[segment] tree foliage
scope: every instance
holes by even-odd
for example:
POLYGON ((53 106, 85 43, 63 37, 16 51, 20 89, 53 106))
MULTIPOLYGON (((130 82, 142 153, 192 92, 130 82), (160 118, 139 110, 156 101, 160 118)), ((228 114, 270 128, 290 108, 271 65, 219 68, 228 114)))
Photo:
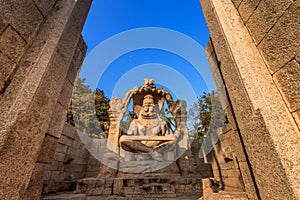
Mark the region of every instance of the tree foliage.
POLYGON ((109 126, 109 119, 108 114, 109 104, 109 100, 104 94, 103 90, 97 89, 93 93, 90 88, 84 83, 86 79, 81 79, 79 78, 76 83, 71 103, 68 110, 67 117, 67 122, 77 127, 81 131, 93 137, 106 138, 108 134, 109 126))
POLYGON ((160 115, 161 119, 165 121, 168 128, 169 128, 170 132, 170 133, 174 133, 176 127, 175 122, 175 120, 171 113, 167 108, 163 108, 160 113, 160 115))
POLYGON ((96 89, 95 94, 95 108, 96 114, 99 124, 100 127, 104 132, 106 138, 108 136, 109 124, 110 126, 109 119, 108 111, 109 107, 109 99, 104 95, 104 91, 99 89, 96 89))
POLYGON ((225 112, 222 108, 218 95, 215 91, 210 92, 212 93, 208 93, 204 92, 197 100, 189 111, 189 117, 192 118, 193 123, 192 124, 192 129, 189 134, 196 138, 202 138, 206 136, 209 132, 211 130, 215 130, 220 127, 224 126, 227 122, 227 118, 225 112))
POLYGON ((132 102, 131 100, 127 110, 124 115, 121 122, 121 133, 122 135, 127 133, 128 130, 130 125, 133 120, 138 118, 136 113, 135 112, 133 108, 132 102))

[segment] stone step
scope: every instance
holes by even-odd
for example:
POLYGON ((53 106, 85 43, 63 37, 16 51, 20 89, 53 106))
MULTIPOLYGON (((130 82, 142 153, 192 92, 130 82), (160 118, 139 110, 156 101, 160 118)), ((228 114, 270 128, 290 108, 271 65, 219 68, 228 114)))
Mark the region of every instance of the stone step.
MULTIPOLYGON (((63 194, 51 195, 44 197, 42 197, 41 200, 138 200, 147 199, 151 200, 155 198, 157 199, 161 199, 161 197, 148 196, 138 197, 125 197, 113 195, 109 196, 87 196, 84 194, 74 194, 67 193, 63 194)), ((183 196, 182 195, 174 197, 165 197, 162 199, 167 200, 197 200, 201 198, 201 195, 197 194, 187 194, 183 196)))
POLYGON ((106 196, 115 195, 130 198, 175 198, 179 195, 180 196, 195 194, 201 198, 202 192, 202 182, 201 178, 197 178, 193 177, 176 175, 172 176, 164 174, 153 174, 149 175, 143 174, 137 175, 123 174, 122 177, 102 179, 103 178, 87 178, 77 181, 76 192, 80 194, 85 194, 89 197, 96 196, 106 196))
POLYGON ((41 200, 87 200, 87 196, 84 194, 76 194, 69 192, 65 192, 67 193, 60 193, 44 196, 41 197, 41 200))
POLYGON ((247 193, 243 192, 230 192, 220 191, 216 193, 207 193, 204 195, 206 200, 249 200, 247 193))

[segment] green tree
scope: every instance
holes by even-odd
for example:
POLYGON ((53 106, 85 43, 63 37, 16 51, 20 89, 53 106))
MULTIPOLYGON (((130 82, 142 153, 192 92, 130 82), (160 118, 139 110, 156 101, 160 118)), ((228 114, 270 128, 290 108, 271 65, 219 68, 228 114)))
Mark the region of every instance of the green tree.
POLYGON ((200 96, 189 111, 189 115, 192 119, 193 121, 192 125, 192 129, 189 134, 194 137, 197 138, 202 138, 206 136, 209 132, 211 130, 215 130, 220 127, 224 126, 227 122, 227 118, 225 112, 222 108, 218 95, 215 91, 210 92, 212 93, 207 93, 205 92, 200 96))
POLYGON ((103 91, 98 89, 93 93, 89 87, 84 83, 86 79, 81 79, 79 78, 76 82, 75 88, 73 94, 72 100, 67 114, 67 122, 77 127, 81 131, 93 137, 106 138, 108 134, 109 126, 108 110, 109 106, 109 99, 105 96, 103 91))
POLYGON ((175 124, 175 120, 171 113, 167 108, 163 108, 160 113, 161 120, 162 119, 166 122, 168 129, 169 127, 170 133, 174 133, 176 127, 175 124))
POLYGON ((128 109, 125 113, 122 119, 121 124, 121 135, 126 134, 132 121, 135 119, 137 119, 137 117, 136 113, 132 110, 130 110, 128 109))
POLYGON ((109 107, 109 99, 104 95, 104 91, 99 89, 96 89, 95 94, 95 108, 96 114, 99 124, 99 125, 103 131, 103 133, 102 137, 108 138, 109 124, 110 126, 109 119, 108 111, 109 107))

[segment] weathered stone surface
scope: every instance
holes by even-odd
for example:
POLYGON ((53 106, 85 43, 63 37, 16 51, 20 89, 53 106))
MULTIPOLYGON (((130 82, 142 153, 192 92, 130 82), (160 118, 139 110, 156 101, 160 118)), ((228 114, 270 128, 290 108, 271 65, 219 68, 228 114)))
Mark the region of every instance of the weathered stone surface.
POLYGON ((8 24, 2 17, 0 20, 0 33, 2 33, 2 32, 6 27, 8 24))
POLYGON ((54 136, 52 137, 60 138, 61 134, 62 131, 65 124, 66 119, 66 115, 67 111, 66 109, 62 107, 60 103, 56 103, 56 105, 54 109, 54 111, 49 128, 47 133, 50 135, 54 136))
MULTIPOLYGON (((257 166, 253 170, 255 174, 262 174, 264 175, 258 178, 256 175, 256 180, 261 189, 263 187, 268 188, 268 190, 260 194, 262 198, 266 198, 273 194, 276 197, 280 196, 283 193, 287 194, 293 197, 294 194, 291 186, 286 179, 283 174, 285 170, 281 163, 274 162, 274 158, 275 160, 278 155, 274 149, 270 144, 274 145, 270 139, 270 133, 267 131, 262 118, 258 112, 252 121, 252 133, 256 134, 248 138, 251 142, 249 147, 253 149, 255 145, 259 150, 255 152, 252 152, 250 156, 261 157, 261 159, 255 161, 251 161, 251 166, 257 166), (257 167, 262 165, 262 160, 264 160, 264 165, 273 170, 271 171, 264 168, 257 167), (276 178, 281 180, 281 183, 277 182, 277 180, 270 180, 271 175, 276 177, 276 178), (282 185, 286 186, 283 188, 280 186, 282 185), (259 143, 255 142, 259 139, 259 143)), ((299 178, 293 177, 297 179, 299 178)))
POLYGON ((65 165, 64 170, 66 172, 76 173, 77 172, 82 173, 84 174, 86 166, 86 164, 78 164, 72 163, 72 165, 68 164, 65 165))
POLYGON ((22 194, 20 195, 22 200, 30 200, 35 199, 41 195, 41 192, 43 183, 44 165, 43 163, 36 163, 35 167, 32 174, 29 184, 27 187, 26 191, 22 194))
POLYGON ((4 54, 10 59, 14 61, 17 61, 23 53, 26 43, 14 29, 10 26, 8 26, 0 36, 0 48, 3 54, 4 54))
POLYGON ((274 80, 278 88, 281 92, 290 110, 290 112, 293 112, 299 109, 300 109, 300 64, 294 60, 290 62, 285 66, 274 74, 274 80))
MULTIPOLYGON (((201 177, 206 177, 204 171, 211 171, 210 164, 203 164, 203 160, 198 162, 202 165, 196 165, 200 168, 198 170, 204 173, 196 174, 187 174, 187 176, 183 176, 178 173, 169 170, 152 173, 140 174, 135 174, 120 172, 115 176, 110 176, 110 178, 104 178, 107 176, 98 176, 98 178, 85 178, 77 182, 76 193, 86 193, 89 199, 93 197, 101 199, 106 197, 105 195, 115 194, 117 199, 123 197, 132 199, 138 198, 142 199, 147 198, 174 198, 181 195, 183 197, 190 197, 193 199, 199 198, 202 194, 202 190, 201 177)), ((200 150, 201 141, 195 141, 192 146, 192 151, 195 157, 197 157, 200 150)), ((125 165, 130 167, 130 165, 135 165, 143 163, 149 165, 147 163, 140 161, 129 161, 120 163, 120 168, 125 165)), ((100 163, 93 158, 89 159, 88 166, 100 163)), ((75 168, 84 170, 82 167, 85 161, 83 158, 81 167, 77 164, 75 168)), ((191 156, 187 162, 196 162, 191 156)), ((70 171, 73 175, 73 169, 69 168, 70 171)), ((176 165, 176 161, 172 164, 176 165)), ((76 157, 74 161, 76 163, 76 157)), ((77 157, 78 153, 75 154, 77 157)), ((89 169, 85 170, 89 171, 89 169)))
POLYGON ((283 15, 261 42, 258 47, 267 63, 271 73, 274 73, 282 67, 288 62, 297 54, 299 53, 300 45, 300 30, 299 26, 300 16, 300 1, 295 1, 286 11, 283 15))
POLYGON ((39 9, 42 13, 44 17, 45 17, 54 5, 57 0, 34 0, 35 3, 39 9))
POLYGON ((77 49, 76 49, 72 60, 71 65, 68 72, 67 77, 71 83, 73 86, 78 73, 83 61, 85 53, 86 53, 87 47, 82 38, 83 37, 81 37, 78 42, 77 49))
POLYGON ((50 179, 51 174, 51 170, 50 172, 47 167, 51 165, 47 164, 45 164, 45 168, 44 177, 43 178, 44 182, 50 179))
POLYGON ((257 199, 257 197, 254 184, 250 172, 249 167, 247 162, 242 162, 238 161, 240 162, 238 163, 242 177, 244 188, 245 186, 245 191, 246 191, 249 198, 250 199, 257 199))
POLYGON ((64 135, 61 135, 61 136, 58 142, 62 144, 64 144, 68 146, 72 146, 73 140, 73 139, 68 137, 64 135))
POLYGON ((246 0, 242 1, 238 8, 238 10, 242 19, 243 19, 244 23, 246 23, 251 15, 252 15, 254 11, 258 5, 261 1, 262 0, 246 0))
POLYGON ((42 147, 43 147, 40 152, 38 158, 38 162, 47 164, 51 164, 55 153, 55 151, 57 144, 58 139, 49 135, 46 135, 43 142, 42 147))
POLYGON ((62 171, 64 168, 64 163, 62 161, 58 161, 53 159, 53 162, 51 164, 47 164, 45 165, 44 182, 47 181, 52 178, 51 172, 56 171, 62 171))
POLYGON ((233 3, 236 8, 238 8, 241 3, 243 0, 232 0, 233 3))
POLYGON ((170 199, 178 199, 175 197, 182 197, 180 199, 190 199, 192 193, 193 194, 191 199, 198 199, 202 194, 202 184, 201 179, 193 177, 171 176, 173 177, 157 174, 153 174, 148 176, 145 174, 134 175, 130 174, 126 174, 124 177, 111 179, 87 178, 77 181, 76 192, 85 193, 91 198, 94 196, 95 199, 106 199, 106 195, 110 195, 114 194, 116 196, 111 196, 107 199, 117 199, 121 198, 130 199, 145 199, 149 198, 170 199))
POLYGON ((71 100, 73 90, 73 86, 69 80, 67 79, 66 78, 62 89, 62 90, 60 94, 60 99, 59 97, 58 102, 62 105, 65 110, 67 110, 69 108, 71 100))
POLYGON ((299 137, 299 130, 297 130, 288 112, 280 94, 275 86, 271 76, 257 48, 233 5, 227 1, 207 0, 201 1, 211 34, 213 43, 219 59, 221 63, 221 69, 234 111, 244 144, 255 178, 256 183, 262 199, 266 198, 294 198, 300 194, 298 184, 299 162, 300 158, 294 159, 300 150, 297 142, 299 137), (258 109, 261 110, 262 117, 256 118, 257 113, 253 111, 258 109), (253 145, 257 146, 255 152, 253 145), (258 139, 261 143, 255 143, 258 139), (288 133, 289 137, 283 137, 287 135, 288 133), (285 181, 284 185, 281 181, 285 181))
MULTIPOLYGON (((73 126, 70 124, 65 122, 64 125, 64 127, 62 131, 64 137, 66 137, 66 136, 70 139, 74 140, 76 138, 77 140, 78 136, 77 133, 77 129, 73 126)), ((66 143, 63 141, 61 142, 64 144, 67 144, 68 146, 72 146, 72 143, 66 142, 68 143, 66 143)), ((63 140, 65 139, 61 139, 63 140)))
MULTIPOLYGON (((2 33, 1 42, 3 46, 3 36, 13 35, 15 30, 28 41, 34 36, 34 40, 27 49, 24 49, 16 56, 23 55, 20 65, 12 81, 5 91, 0 100, 1 114, 0 118, 1 128, 1 135, 6 138, 2 146, 1 143, 0 175, 2 179, 0 183, 1 199, 23 199, 17 194, 24 194, 28 192, 26 189, 30 181, 42 145, 43 139, 50 123, 54 107, 58 98, 62 85, 56 78, 65 77, 80 35, 87 12, 91 1, 87 0, 79 1, 60 1, 56 5, 56 9, 52 9, 51 13, 40 27, 38 27, 43 18, 34 4, 32 0, 26 0, 22 1, 1 1, 0 5, 1 15, 11 26, 2 33), (56 50, 65 47, 63 54, 59 54, 56 50), (55 66, 58 59, 63 56, 59 65, 55 66), (37 35, 34 34, 38 28, 40 30, 37 35), (63 74, 61 76, 55 77, 57 73, 63 74)), ((9 45, 8 51, 2 47, 4 54, 10 54, 12 49, 9 45)), ((38 196, 30 199, 38 199, 38 196)), ((39 182, 35 182, 38 186, 39 182)))
POLYGON ((68 147, 67 145, 59 143, 57 143, 56 151, 60 153, 67 153, 68 147))
POLYGON ((293 113, 293 116, 297 125, 298 125, 299 130, 300 128, 300 110, 296 111, 293 113))
POLYGON ((96 177, 99 173, 101 163, 91 155, 89 155, 87 168, 86 177, 96 177))
POLYGON ((6 56, 1 52, 0 53, 0 67, 1 65, 0 72, 0 92, 3 88, 4 90, 5 85, 9 79, 13 72, 16 67, 16 64, 15 64, 6 56))
POLYGON ((261 43, 260 42, 273 26, 285 11, 290 5, 293 2, 290 0, 275 0, 277 1, 269 0, 262 0, 259 4, 257 8, 247 22, 246 25, 250 31, 253 38, 257 45, 258 44, 261 43))
POLYGON ((116 194, 121 194, 121 191, 123 187, 123 179, 121 179, 115 178, 114 180, 113 189, 113 193, 116 194))
POLYGON ((207 44, 205 48, 205 51, 208 58, 212 57, 211 56, 214 52, 213 46, 211 40, 212 39, 210 39, 207 44))
MULTIPOLYGON (((6 90, 5 93, 1 99, 1 107, 2 113, 0 122, 3 127, 12 127, 20 111, 25 111, 28 107, 31 100, 35 94, 39 82, 48 65, 54 50, 56 49, 57 42, 65 23, 60 23, 57 21, 57 17, 62 15, 67 9, 60 9, 50 17, 46 21, 41 28, 39 34, 34 42, 31 46, 26 52, 26 54, 21 61, 18 70, 9 86, 6 90), (13 103, 15 109, 9 109, 13 103)), ((68 15, 67 13, 66 16, 59 19, 63 22, 68 15)), ((53 99, 52 95, 49 100, 53 99)))
POLYGON ((53 159, 56 161, 63 162, 65 161, 66 154, 62 153, 56 152, 53 159))
POLYGON ((43 20, 44 19, 34 4, 35 3, 31 0, 17 1, 11 1, 7 2, 6 0, 1 0, 0 3, 1 7, 0 8, 1 17, 15 28, 20 35, 28 42, 32 39, 39 26, 43 20))
POLYGON ((226 95, 226 90, 223 80, 219 71, 215 71, 213 74, 213 76, 215 80, 217 88, 217 92, 219 96, 219 100, 222 106, 222 108, 225 112, 226 110, 229 105, 228 106, 228 101, 226 95))
POLYGON ((51 195, 44 197, 42 197, 41 200, 87 200, 87 196, 84 194, 76 194, 68 193, 64 193, 62 194, 55 195, 51 195))
POLYGON ((206 51, 207 55, 211 55, 208 58, 208 59, 210 66, 215 82, 217 89, 218 96, 223 109, 226 111, 229 105, 228 100, 226 94, 226 89, 224 84, 223 79, 219 70, 219 64, 216 55, 214 51, 212 42, 210 40, 206 47, 206 51))
POLYGON ((90 156, 86 149, 83 146, 79 137, 76 133, 76 129, 71 125, 65 122, 64 127, 56 148, 53 163, 49 165, 46 165, 45 176, 47 176, 44 181, 45 186, 43 190, 43 194, 50 192, 57 192, 63 189, 67 189, 66 190, 72 186, 71 182, 84 177, 88 171, 92 173, 92 169, 94 166, 94 178, 99 172, 99 162, 96 160, 91 160, 89 163, 89 158, 90 156), (89 169, 87 164, 91 165, 89 169))
POLYGON ((298 53, 295 58, 298 63, 300 63, 300 53, 298 53))
MULTIPOLYGON (((228 178, 228 176, 224 178, 224 175, 227 170, 235 170, 234 174, 235 173, 239 174, 238 169, 239 167, 234 165, 235 160, 245 160, 243 148, 242 148, 239 137, 236 130, 234 118, 232 116, 231 111, 231 107, 226 110, 229 122, 226 126, 226 128, 221 129, 220 138, 220 144, 216 144, 215 155, 212 157, 213 154, 208 154, 206 160, 212 163, 212 167, 214 172, 214 179, 218 182, 219 188, 224 187, 225 191, 231 187, 239 188, 241 191, 242 186, 240 182, 240 178, 237 176, 228 178), (231 153, 227 151, 228 147, 234 148, 233 157, 229 153, 231 153), (224 159, 226 157, 233 158, 234 160, 230 162, 226 163, 224 159)), ((218 58, 222 59, 221 61, 222 73, 223 71, 227 74, 222 74, 227 82, 229 76, 233 74, 233 72, 224 66, 222 66, 223 62, 228 62, 228 58, 230 54, 226 50, 226 46, 224 42, 220 36, 213 32, 214 39, 217 38, 216 45, 217 50, 218 54, 218 58)), ((214 77, 216 80, 218 86, 216 87, 219 89, 225 90, 225 88, 221 86, 223 81, 222 80, 220 72, 217 67, 217 63, 216 59, 211 56, 210 58, 210 62, 214 77)), ((214 23, 217 22, 212 20, 211 12, 208 11, 212 8, 206 7, 203 11, 207 11, 206 15, 210 23, 209 27, 211 31, 216 29, 219 25, 214 23)), ((236 77, 232 77, 232 81, 230 78, 231 85, 236 86, 233 88, 229 88, 229 92, 239 90, 243 87, 237 83, 236 77)), ((220 196, 213 198, 211 194, 213 192, 210 188, 208 192, 204 190, 204 194, 210 193, 207 195, 213 199, 218 199, 220 196)), ((246 192, 255 194, 255 189, 248 187, 246 192)), ((222 102, 228 105, 227 102, 227 98, 224 93, 222 102)), ((253 185, 253 181, 250 176, 250 180, 243 180, 253 185)), ((202 4, 209 5, 208 1, 202 2, 202 4)), ((247 168, 242 170, 249 170, 248 166, 247 168)), ((232 62, 230 66, 234 65, 232 62)))

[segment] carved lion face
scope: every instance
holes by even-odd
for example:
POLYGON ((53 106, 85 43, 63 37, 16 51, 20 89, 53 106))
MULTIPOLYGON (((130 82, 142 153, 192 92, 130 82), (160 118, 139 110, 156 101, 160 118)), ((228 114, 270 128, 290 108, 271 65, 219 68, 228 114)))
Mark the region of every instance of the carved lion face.
POLYGON ((155 83, 153 79, 149 79, 145 78, 144 81, 142 88, 142 90, 150 92, 148 91, 155 91, 156 89, 155 83))
POLYGON ((158 117, 158 106, 154 104, 154 101, 152 96, 150 95, 146 95, 144 98, 141 112, 140 113, 140 117, 144 119, 153 119, 158 117))

